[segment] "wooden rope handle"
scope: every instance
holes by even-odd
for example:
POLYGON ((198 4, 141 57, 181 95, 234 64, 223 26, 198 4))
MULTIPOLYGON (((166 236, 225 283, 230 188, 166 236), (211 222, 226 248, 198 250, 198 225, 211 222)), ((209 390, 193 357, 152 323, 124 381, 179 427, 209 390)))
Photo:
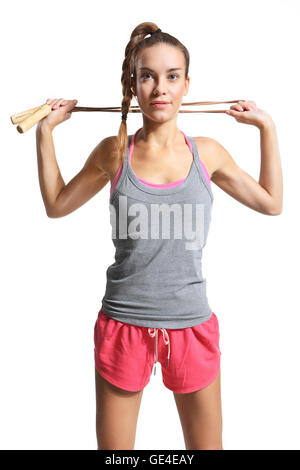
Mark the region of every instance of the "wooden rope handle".
MULTIPOLYGON (((12 124, 18 124, 17 128, 18 132, 23 133, 28 130, 49 114, 52 110, 51 106, 47 104, 43 104, 43 105, 21 112, 10 117, 12 124)), ((110 112, 121 112, 121 107, 80 107, 76 106, 70 111, 71 113, 76 112, 82 111, 93 112, 97 111, 110 112)), ((182 103, 181 106, 192 105, 207 105, 225 103, 236 103, 239 101, 246 101, 244 100, 232 100, 230 101, 212 101, 194 102, 190 102, 182 103)), ((226 110, 179 110, 180 113, 225 113, 226 110)), ((130 106, 128 112, 135 113, 140 113, 142 112, 139 106, 130 106)))
POLYGON ((12 123, 15 124, 19 123, 31 114, 40 109, 40 106, 33 108, 22 112, 11 116, 10 118, 12 123))
POLYGON ((47 103, 42 105, 31 109, 11 116, 11 120, 13 124, 18 123, 17 129, 19 133, 24 133, 36 124, 50 113, 52 109, 47 103))

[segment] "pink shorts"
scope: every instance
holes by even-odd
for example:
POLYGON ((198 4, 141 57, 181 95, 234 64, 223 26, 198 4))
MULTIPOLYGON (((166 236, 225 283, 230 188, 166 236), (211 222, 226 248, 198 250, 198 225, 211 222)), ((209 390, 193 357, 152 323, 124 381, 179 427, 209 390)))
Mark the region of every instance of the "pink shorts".
POLYGON ((102 377, 117 387, 130 391, 140 391, 149 383, 154 363, 158 361, 161 365, 163 382, 166 387, 176 393, 188 393, 204 388, 214 381, 219 372, 221 352, 219 348, 219 324, 216 314, 212 313, 210 319, 196 326, 179 329, 151 328, 124 323, 107 316, 101 308, 98 314, 94 329, 94 353, 96 369, 102 377))

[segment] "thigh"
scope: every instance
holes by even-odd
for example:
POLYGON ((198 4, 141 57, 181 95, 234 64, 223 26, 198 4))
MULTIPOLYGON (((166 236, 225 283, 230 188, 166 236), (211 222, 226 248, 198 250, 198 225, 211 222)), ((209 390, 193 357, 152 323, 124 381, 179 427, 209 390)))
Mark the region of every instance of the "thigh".
POLYGON ((143 390, 135 392, 124 390, 115 386, 102 377, 95 367, 96 399, 96 432, 97 436, 98 450, 119 450, 117 449, 133 450, 134 448, 138 415, 142 398, 143 390))
POLYGON ((188 393, 198 391, 206 387, 213 382, 219 373, 221 360, 221 352, 219 346, 219 340, 220 336, 218 319, 214 311, 210 318, 197 326, 180 329, 168 330, 170 345, 170 356, 169 367, 167 367, 167 350, 163 344, 160 350, 160 359, 164 385, 175 393, 188 393))
POLYGON ((151 342, 146 328, 118 321, 106 315, 101 308, 94 329, 94 349, 95 365, 98 372, 104 379, 118 388, 132 392, 143 390, 150 380, 153 361, 151 354, 150 344, 151 342))
POLYGON ((173 392, 181 423, 185 441, 186 449, 209 450, 223 450, 222 443, 222 418, 221 395, 221 386, 220 384, 221 376, 219 371, 217 378, 209 385, 200 390, 189 393, 179 393, 173 392))

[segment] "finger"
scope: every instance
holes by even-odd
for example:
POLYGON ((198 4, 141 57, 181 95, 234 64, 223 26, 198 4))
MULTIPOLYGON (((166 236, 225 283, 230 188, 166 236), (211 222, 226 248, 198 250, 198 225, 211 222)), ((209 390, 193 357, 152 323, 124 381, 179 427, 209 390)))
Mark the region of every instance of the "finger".
POLYGON ((238 102, 240 103, 244 110, 250 111, 254 111, 255 109, 254 105, 253 107, 253 102, 251 101, 240 101, 242 102, 238 102))
POLYGON ((73 102, 74 101, 76 100, 63 100, 61 104, 65 105, 73 102))
POLYGON ((51 107, 53 109, 58 100, 59 99, 52 99, 48 101, 47 99, 47 105, 48 103, 51 107))
POLYGON ((244 101, 244 105, 247 110, 252 111, 257 111, 257 108, 255 103, 253 102, 255 101, 244 101))
POLYGON ((232 105, 230 108, 230 109, 238 111, 243 111, 243 107, 239 104, 235 104, 237 105, 232 105))
POLYGON ((249 103, 245 103, 242 105, 243 109, 243 110, 250 111, 252 110, 251 104, 250 106, 249 103))
POLYGON ((240 111, 234 110, 235 109, 230 109, 225 111, 226 113, 227 114, 228 114, 234 117, 240 116, 240 111))
POLYGON ((78 102, 78 100, 68 100, 66 104, 67 107, 71 109, 73 109, 76 105, 78 102))
POLYGON ((233 109, 242 112, 246 111, 250 111, 253 110, 251 105, 246 101, 240 101, 235 105, 231 106, 230 110, 231 109, 233 109))
POLYGON ((64 98, 59 98, 61 99, 56 100, 52 107, 54 109, 58 109, 63 101, 64 101, 64 98))

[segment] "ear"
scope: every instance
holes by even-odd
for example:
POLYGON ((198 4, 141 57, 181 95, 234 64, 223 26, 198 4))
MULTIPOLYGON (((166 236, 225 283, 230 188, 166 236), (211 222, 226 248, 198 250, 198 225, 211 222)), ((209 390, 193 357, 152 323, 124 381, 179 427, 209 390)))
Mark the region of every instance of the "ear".
POLYGON ((189 75, 185 82, 185 91, 184 95, 185 97, 188 93, 190 82, 190 78, 189 75))
POLYGON ((183 96, 186 96, 188 94, 190 83, 190 78, 188 75, 188 77, 185 81, 184 91, 183 96))

